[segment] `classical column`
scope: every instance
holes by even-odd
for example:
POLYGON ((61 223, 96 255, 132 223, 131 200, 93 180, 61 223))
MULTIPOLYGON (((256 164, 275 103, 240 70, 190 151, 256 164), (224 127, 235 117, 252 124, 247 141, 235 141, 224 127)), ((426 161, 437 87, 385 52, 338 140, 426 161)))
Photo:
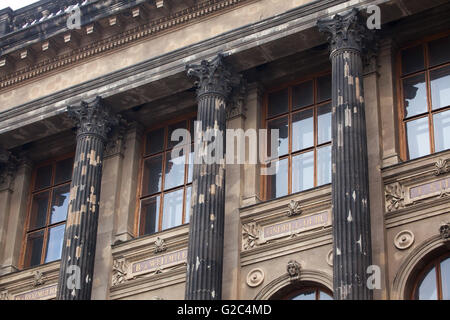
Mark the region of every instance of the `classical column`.
POLYGON ((368 161, 363 83, 363 70, 362 57, 366 50, 366 45, 371 39, 373 35, 366 27, 366 23, 358 10, 354 9, 340 15, 336 15, 330 19, 320 20, 318 24, 319 30, 327 34, 331 45, 332 79, 332 135, 333 139, 332 154, 332 202, 333 206, 334 270, 334 299, 359 300, 372 299, 372 292, 367 285, 368 274, 367 269, 371 264, 371 233, 369 203, 368 161))
POLYGON ((76 153, 74 163, 67 221, 62 254, 57 297, 61 300, 89 300, 91 296, 93 274, 99 212, 99 202, 102 171, 103 154, 108 132, 112 126, 118 124, 118 118, 112 115, 109 108, 103 102, 99 96, 89 101, 83 101, 80 105, 68 108, 69 116, 77 122, 78 128, 76 153))
POLYGON ((226 110, 227 101, 233 85, 239 83, 239 77, 235 77, 225 63, 221 54, 211 61, 202 61, 200 65, 187 65, 188 76, 196 78, 198 107, 198 114, 197 119, 200 125, 196 127, 196 142, 195 159, 193 177, 192 202, 192 215, 190 221, 186 292, 186 300, 220 300, 222 295, 222 277, 224 230, 225 187, 225 166, 224 161, 208 161, 202 156, 208 153, 205 142, 199 143, 198 138, 211 132, 216 138, 215 150, 216 154, 211 153, 216 159, 221 158, 220 151, 225 149, 226 110))

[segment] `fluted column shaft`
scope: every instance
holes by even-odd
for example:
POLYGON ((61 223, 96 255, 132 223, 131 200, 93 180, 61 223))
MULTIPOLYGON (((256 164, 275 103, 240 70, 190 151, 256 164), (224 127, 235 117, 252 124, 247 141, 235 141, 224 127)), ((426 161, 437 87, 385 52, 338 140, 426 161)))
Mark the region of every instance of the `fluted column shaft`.
POLYGON ((319 21, 319 28, 330 36, 332 71, 332 136, 333 140, 332 153, 332 191, 334 253, 333 257, 334 289, 334 298, 346 300, 363 300, 372 299, 372 292, 367 285, 368 274, 367 269, 371 264, 371 235, 369 203, 368 159, 367 148, 363 80, 362 54, 367 32, 365 25, 358 12, 354 10, 340 16, 336 16, 332 19, 319 21))
MULTIPOLYGON (((216 158, 214 162, 206 161, 205 156, 207 143, 202 142, 195 151, 195 160, 193 176, 192 201, 192 215, 190 221, 186 292, 186 300, 220 300, 222 296, 223 249, 224 239, 225 201, 225 165, 223 159, 216 158)), ((227 99, 232 89, 233 77, 231 72, 224 62, 223 57, 220 55, 210 62, 202 61, 201 65, 191 65, 187 67, 188 75, 197 79, 198 121, 199 125, 196 129, 196 145, 200 142, 197 138, 210 132, 215 132, 216 136, 221 135, 222 139, 216 140, 215 150, 219 153, 212 156, 220 155, 220 148, 225 151, 226 109, 227 99)))
POLYGON ((112 125, 116 123, 116 119, 112 117, 109 110, 100 99, 96 97, 93 101, 82 102, 80 106, 74 107, 69 107, 69 115, 77 121, 78 127, 77 143, 72 178, 69 205, 62 254, 57 296, 59 300, 89 300, 91 295, 98 222, 99 205, 101 186, 103 156, 107 133, 112 125))

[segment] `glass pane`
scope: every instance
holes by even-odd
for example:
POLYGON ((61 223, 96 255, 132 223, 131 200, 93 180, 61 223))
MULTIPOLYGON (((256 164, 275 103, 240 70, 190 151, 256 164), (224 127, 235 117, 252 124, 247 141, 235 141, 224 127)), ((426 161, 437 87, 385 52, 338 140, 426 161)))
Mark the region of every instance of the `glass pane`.
POLYGON ((429 128, 428 123, 428 117, 417 119, 406 123, 406 129, 408 144, 409 159, 413 159, 430 154, 429 128))
POLYGON ((332 161, 331 156, 331 146, 327 146, 325 147, 319 148, 317 151, 317 167, 318 165, 317 172, 317 178, 318 186, 319 186, 331 183, 332 176, 331 165, 332 161))
POLYGON ((67 185, 54 189, 53 194, 51 211, 50 224, 54 224, 66 220, 70 195, 70 185, 67 185))
POLYGON ((310 106, 314 103, 313 88, 313 80, 305 82, 293 87, 292 91, 293 109, 298 109, 302 107, 310 106))
POLYGON ((28 235, 27 240, 27 246, 25 258, 25 267, 30 267, 35 266, 40 264, 42 252, 43 245, 44 231, 40 231, 38 232, 32 233, 28 235))
POLYGON ((161 128, 150 132, 147 134, 146 143, 146 154, 152 154, 157 153, 163 151, 164 147, 164 140, 165 128, 161 128))
POLYGON ((437 300, 437 298, 436 275, 435 268, 433 268, 426 276, 422 282, 417 290, 417 298, 420 300, 437 300))
POLYGON ((317 78, 317 87, 318 103, 331 99, 332 88, 331 75, 332 74, 317 78))
POLYGON ((316 294, 315 290, 313 290, 311 291, 305 292, 291 299, 292 300, 316 300, 316 294))
POLYGON ((435 147, 435 151, 438 152, 450 149, 450 110, 448 111, 442 112, 434 115, 434 129, 435 147))
POLYGON ((145 160, 144 165, 143 187, 142 185, 143 192, 142 195, 147 195, 155 193, 161 191, 162 161, 162 156, 158 156, 145 160))
MULTIPOLYGON (((174 147, 183 141, 184 138, 179 138, 177 137, 176 141, 172 141, 172 136, 173 132, 177 129, 187 129, 187 122, 185 121, 183 121, 170 126, 169 125, 168 132, 168 138, 167 136, 168 141, 167 142, 168 148, 170 148, 174 147)), ((183 142, 185 143, 189 143, 188 139, 183 142)))
POLYGON ((441 271, 442 289, 442 299, 445 300, 450 300, 450 258, 445 259, 447 260, 442 261, 440 267, 441 271))
POLYGON ((62 248, 64 237, 65 228, 65 224, 50 229, 48 239, 47 246, 47 250, 45 259, 45 263, 51 262, 57 260, 61 259, 62 248))
POLYGON ((162 226, 162 230, 164 230, 181 225, 182 223, 183 207, 183 203, 184 191, 185 190, 181 189, 174 192, 168 193, 164 195, 163 219, 162 226))
POLYGON ((58 162, 56 163, 56 167, 55 184, 59 184, 65 182, 70 181, 72 176, 73 164, 74 159, 73 158, 69 158, 58 162))
POLYGON ((191 151, 189 155, 188 164, 188 179, 187 184, 192 183, 193 178, 193 174, 194 156, 194 146, 192 146, 191 149, 191 151))
POLYGON ((435 66, 450 61, 450 36, 432 41, 428 44, 429 46, 429 61, 431 66, 435 66))
POLYGON ((303 111, 293 114, 292 119, 293 124, 292 125, 292 148, 293 152, 309 148, 314 146, 314 126, 313 109, 303 111))
POLYGON ((311 151, 307 153, 301 154, 293 157, 292 164, 292 193, 298 192, 309 189, 314 187, 314 152, 311 151))
POLYGON ((141 204, 141 209, 140 232, 141 235, 152 234, 158 232, 159 224, 159 216, 160 196, 156 196, 142 201, 141 204))
POLYGON ((276 174, 269 176, 268 195, 268 199, 272 199, 284 196, 288 194, 288 160, 287 158, 276 162, 271 163, 272 166, 276 165, 276 174))
POLYGON ((176 157, 172 159, 172 152, 168 152, 166 155, 165 180, 164 183, 164 191, 184 184, 185 178, 184 173, 185 175, 185 167, 186 157, 183 152, 183 148, 178 149, 174 149, 174 153, 176 154, 176 157))
POLYGON ((31 213, 30 217, 29 230, 31 230, 43 227, 46 225, 46 221, 48 205, 49 195, 49 191, 45 191, 47 192, 40 193, 33 196, 31 213))
POLYGON ((286 87, 286 89, 276 92, 269 94, 268 109, 268 118, 288 112, 288 90, 286 87))
POLYGON ((332 109, 331 104, 325 104, 327 105, 320 106, 318 109, 318 144, 322 144, 327 142, 331 142, 332 139, 331 134, 331 129, 332 109))
POLYGON ((409 117, 426 112, 427 112, 427 93, 425 81, 425 76, 426 75, 422 74, 403 80, 404 99, 405 113, 405 117, 409 117))
POLYGON ((445 107, 450 106, 450 66, 448 66, 443 68, 431 71, 430 73, 431 83, 432 106, 433 110, 445 107))
POLYGON ((319 294, 319 300, 334 300, 333 297, 326 293, 322 291, 320 291, 319 294))
POLYGON ((284 117, 279 119, 273 120, 268 122, 268 131, 269 129, 268 136, 269 136, 268 141, 268 145, 269 143, 268 149, 270 149, 271 137, 270 139, 271 130, 274 129, 279 129, 278 152, 278 156, 281 156, 287 154, 289 150, 288 129, 288 117, 284 117))
POLYGON ((48 187, 51 185, 52 173, 52 165, 47 165, 49 166, 45 166, 38 169, 37 170, 35 183, 34 190, 37 190, 48 187))
POLYGON ((424 56, 423 49, 422 45, 419 45, 419 46, 403 50, 402 53, 402 74, 404 75, 422 70, 424 69, 424 56))
POLYGON ((186 224, 190 222, 191 206, 191 194, 192 190, 191 186, 190 186, 186 188, 186 192, 185 207, 185 222, 186 224))

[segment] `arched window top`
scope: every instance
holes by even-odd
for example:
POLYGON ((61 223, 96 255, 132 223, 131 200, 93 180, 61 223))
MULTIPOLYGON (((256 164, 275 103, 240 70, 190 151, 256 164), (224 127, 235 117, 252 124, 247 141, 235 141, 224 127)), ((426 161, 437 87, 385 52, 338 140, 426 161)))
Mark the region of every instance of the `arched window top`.
POLYGON ((292 293, 288 296, 288 300, 333 300, 333 297, 331 292, 320 287, 312 287, 310 288, 306 288, 298 290, 292 293))
POLYGON ((450 300, 450 252, 434 260, 422 270, 418 277, 413 291, 412 298, 416 300, 450 300))

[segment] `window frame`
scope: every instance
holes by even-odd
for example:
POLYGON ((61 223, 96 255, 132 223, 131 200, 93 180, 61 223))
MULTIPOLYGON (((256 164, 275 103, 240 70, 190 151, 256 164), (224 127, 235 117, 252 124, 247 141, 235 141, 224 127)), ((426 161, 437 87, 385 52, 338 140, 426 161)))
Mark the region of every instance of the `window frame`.
POLYGON ((332 298, 332 300, 334 300, 334 296, 332 291, 331 291, 327 288, 323 286, 317 285, 318 286, 309 285, 311 286, 306 286, 295 290, 286 295, 283 300, 289 300, 293 301, 293 297, 294 298, 304 293, 306 293, 310 291, 314 291, 315 295, 315 301, 321 301, 320 298, 320 293, 322 292, 326 294, 332 298))
MULTIPOLYGON (((262 199, 265 201, 275 200, 287 196, 327 185, 326 184, 318 186, 317 169, 318 148, 332 146, 332 136, 330 141, 318 144, 318 109, 328 104, 332 107, 332 92, 330 92, 330 98, 318 103, 318 90, 317 79, 332 74, 331 68, 287 82, 280 85, 271 87, 263 93, 263 110, 261 123, 262 129, 268 129, 268 122, 286 117, 288 118, 288 153, 279 157, 278 162, 288 158, 288 190, 287 194, 279 197, 270 198, 268 195, 270 182, 269 181, 270 176, 265 176, 261 175, 260 181, 262 192, 262 199), (292 191, 293 187, 292 170, 293 157, 311 152, 311 150, 314 154, 314 187, 293 193, 292 191), (292 151, 292 144, 293 140, 292 133, 293 129, 292 120, 294 115, 312 109, 313 111, 313 119, 314 141, 313 146, 295 151, 292 151), (307 82, 313 80, 313 104, 293 110, 293 99, 292 88, 299 85, 307 82), (270 94, 284 89, 288 89, 288 111, 268 118, 269 94, 270 94)), ((268 138, 271 136, 268 133, 268 138)))
MULTIPOLYGON (((183 115, 163 122, 157 125, 147 127, 144 132, 141 141, 142 145, 141 146, 139 170, 137 193, 136 194, 136 201, 134 231, 135 236, 139 237, 155 235, 161 232, 182 226, 187 225, 186 220, 186 199, 188 187, 192 187, 193 180, 188 184, 188 177, 189 173, 187 169, 189 164, 186 160, 183 184, 166 190, 164 189, 165 175, 165 171, 167 159, 167 154, 174 148, 172 147, 168 148, 167 144, 168 140, 168 127, 182 121, 187 121, 189 126, 189 120, 193 119, 196 121, 197 112, 190 112, 183 115), (170 193, 178 191, 179 190, 183 190, 183 203, 182 224, 177 226, 162 230, 163 214, 163 209, 164 195, 170 193), (142 194, 142 188, 144 176, 145 162, 147 160, 158 156, 162 156, 161 177, 161 188, 159 191, 145 195, 142 194), (153 198, 159 196, 158 231, 150 234, 141 233, 141 220, 142 216, 141 209, 141 204, 144 200, 153 198), (162 151, 155 153, 146 155, 147 137, 148 133, 162 128, 164 128, 164 143, 162 151)), ((194 137, 191 137, 191 148, 194 144, 194 137)), ((193 131, 188 126, 187 130, 193 131)), ((189 154, 185 156, 187 161, 189 154)))
POLYGON ((420 271, 415 280, 413 285, 413 289, 411 291, 410 300, 419 300, 421 299, 416 299, 416 295, 417 291, 428 273, 435 267, 435 273, 437 293, 437 301, 443 300, 442 285, 442 279, 441 270, 440 266, 442 262, 450 258, 450 251, 438 257, 433 259, 420 271))
POLYGON ((68 185, 70 193, 73 173, 73 164, 72 167, 72 171, 71 178, 65 182, 55 183, 56 175, 56 164, 61 161, 76 157, 75 156, 75 152, 72 152, 40 162, 33 167, 31 182, 29 188, 27 204, 27 213, 23 229, 23 233, 20 258, 19 261, 19 269, 22 270, 36 267, 60 260, 59 259, 49 262, 45 262, 45 259, 48 247, 49 230, 56 227, 66 224, 68 212, 67 212, 65 220, 51 224, 50 218, 51 216, 50 211, 52 206, 53 194, 54 190, 68 185), (49 192, 49 195, 46 216, 46 221, 44 226, 38 228, 30 229, 33 201, 34 196, 45 192, 49 192), (39 232, 40 231, 44 231, 43 243, 41 253, 40 264, 32 266, 24 266, 27 259, 28 239, 28 235, 39 232), (38 169, 52 165, 52 174, 50 186, 35 190, 34 190, 38 169))
POLYGON ((429 55, 429 50, 428 43, 437 40, 450 36, 450 31, 447 31, 429 36, 410 42, 399 48, 396 57, 396 74, 397 92, 398 118, 400 142, 399 144, 400 150, 400 160, 405 161, 413 160, 432 155, 436 153, 435 148, 434 120, 433 116, 450 110, 450 106, 443 107, 435 110, 432 109, 432 104, 431 79, 430 74, 432 71, 450 67, 450 61, 433 66, 430 66, 429 55), (403 93, 404 95, 403 84, 403 80, 424 74, 425 80, 427 106, 427 110, 428 111, 405 118, 405 111, 403 93), (406 123, 424 118, 428 118, 428 128, 430 148, 430 153, 424 156, 411 159, 408 154, 408 141, 406 129, 406 123), (420 45, 422 46, 424 61, 424 68, 404 75, 402 73, 402 51, 412 48, 420 45))

